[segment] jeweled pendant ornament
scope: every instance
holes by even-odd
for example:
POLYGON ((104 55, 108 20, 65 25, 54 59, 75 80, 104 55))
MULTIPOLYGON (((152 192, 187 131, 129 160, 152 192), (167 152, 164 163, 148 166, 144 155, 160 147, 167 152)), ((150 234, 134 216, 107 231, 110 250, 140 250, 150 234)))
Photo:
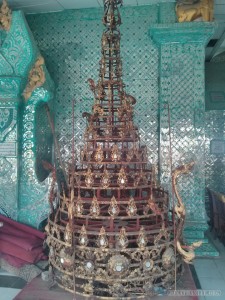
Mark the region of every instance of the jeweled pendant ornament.
POLYGON ((97 242, 97 246, 98 244, 99 248, 104 249, 108 246, 108 239, 106 235, 106 232, 104 227, 102 227, 100 231, 99 236, 97 242))
POLYGON ((129 200, 129 201, 126 211, 129 217, 130 216, 135 216, 137 213, 137 207, 135 203, 134 198, 131 196, 129 200))
POLYGON ((102 162, 104 158, 103 151, 100 144, 99 146, 98 144, 95 155, 95 160, 98 162, 102 162))
POLYGON ((112 161, 116 162, 120 160, 121 156, 119 149, 117 145, 113 145, 112 148, 111 153, 111 157, 112 161))
POLYGON ((128 246, 129 242, 128 238, 127 237, 126 229, 123 226, 120 231, 120 234, 118 238, 118 246, 122 248, 126 248, 128 246))
POLYGON ((116 198, 113 196, 110 202, 110 205, 108 211, 109 215, 114 218, 118 215, 120 211, 116 198))
POLYGON ((94 180, 92 172, 90 168, 89 168, 86 174, 85 181, 87 187, 92 187, 92 186, 94 182, 94 180))
POLYGON ((80 246, 85 247, 83 246, 87 246, 88 242, 88 238, 86 229, 84 225, 83 225, 81 229, 80 235, 78 240, 80 245, 80 246))
MULTIPOLYGON (((184 256, 186 261, 194 256, 192 251, 183 250, 180 238, 184 222, 185 208, 179 196, 173 223, 168 216, 169 206, 168 195, 156 182, 155 168, 150 165, 147 158, 146 146, 142 145, 138 130, 133 121, 134 106, 136 102, 135 98, 125 92, 125 86, 122 79, 122 64, 120 54, 120 34, 119 27, 121 20, 119 9, 122 0, 104 0, 104 10, 103 23, 106 28, 103 34, 101 43, 102 49, 102 57, 100 61, 99 81, 95 83, 93 79, 88 80, 94 99, 91 113, 84 112, 83 117, 87 118, 87 127, 84 137, 84 144, 80 162, 76 163, 69 168, 69 186, 59 198, 54 212, 50 216, 46 228, 48 236, 47 240, 50 250, 49 261, 57 283, 71 293, 80 294, 85 297, 90 295, 94 299, 134 299, 143 298, 148 299, 149 295, 153 294, 168 288, 173 288, 175 281, 174 273, 178 276, 181 272, 181 258, 180 253, 184 256), (175 242, 177 249, 175 252, 175 242)), ((176 179, 180 172, 187 173, 188 167, 178 169, 173 178, 174 192, 178 195, 175 185, 176 179)))
POLYGON ((137 243, 139 247, 139 248, 144 250, 148 242, 148 240, 143 226, 142 226, 139 232, 138 239, 137 238, 137 243))
POLYGON ((103 175, 101 179, 101 183, 103 188, 108 188, 110 184, 110 179, 109 172, 106 170, 105 169, 103 175))
POLYGON ((123 167, 122 167, 119 173, 118 180, 117 179, 118 184, 121 188, 125 186, 126 185, 128 181, 126 173, 123 167))
POLYGON ((97 199, 96 196, 94 196, 91 204, 90 210, 90 214, 94 217, 98 217, 100 213, 100 207, 97 199))
POLYGON ((83 203, 81 197, 79 196, 76 202, 74 210, 75 210, 74 214, 76 215, 74 216, 81 216, 83 213, 84 208, 83 207, 83 203))

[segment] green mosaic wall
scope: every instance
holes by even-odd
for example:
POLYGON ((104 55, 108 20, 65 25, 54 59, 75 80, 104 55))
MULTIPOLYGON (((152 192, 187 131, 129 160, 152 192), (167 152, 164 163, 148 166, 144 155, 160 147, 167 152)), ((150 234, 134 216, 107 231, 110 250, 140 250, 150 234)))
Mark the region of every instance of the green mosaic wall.
MULTIPOLYGON (((224 153, 220 153, 216 154, 211 149, 211 141, 222 141, 225 147, 225 105, 224 101, 225 95, 225 56, 223 52, 211 60, 213 61, 206 64, 206 99, 209 103, 208 108, 205 115, 206 119, 206 133, 205 148, 206 162, 205 166, 206 174, 206 187, 218 192, 225 194, 225 157, 224 153), (212 96, 215 92, 219 96, 218 100, 222 100, 214 102, 209 100, 213 100, 212 96)), ((208 195, 206 195, 206 204, 207 210, 209 213, 209 202, 208 195)))
POLYGON ((30 98, 25 101, 22 96, 23 91, 27 83, 29 72, 40 54, 30 31, 23 13, 20 10, 12 13, 12 23, 8 32, 1 32, 0 63, 0 213, 19 221, 30 225, 37 228, 41 221, 47 217, 49 209, 48 198, 49 181, 48 174, 41 176, 44 172, 42 166, 41 159, 50 160, 51 148, 51 140, 49 137, 49 125, 43 112, 36 107, 47 102, 50 104, 53 97, 54 85, 45 67, 46 80, 43 86, 35 89, 30 98), (41 141, 46 145, 44 149, 36 144, 41 141), (39 177, 37 174, 36 169, 39 169, 39 177))
MULTIPOLYGON (((27 20, 37 42, 39 48, 45 59, 47 67, 56 85, 55 114, 56 131, 60 145, 61 153, 64 161, 68 161, 71 156, 72 130, 72 110, 73 100, 75 100, 75 141, 77 150, 83 142, 82 138, 85 125, 85 121, 81 116, 83 111, 90 111, 93 99, 87 81, 88 77, 97 80, 100 56, 100 42, 103 28, 101 23, 102 9, 94 9, 72 10, 57 13, 33 15, 28 15, 27 20)), ((121 28, 122 36, 122 49, 124 80, 127 86, 127 92, 137 97, 136 114, 136 123, 140 128, 141 137, 148 147, 151 161, 157 164, 158 160, 158 50, 147 34, 152 23, 175 22, 174 2, 157 5, 134 7, 121 7, 123 24, 121 28)))

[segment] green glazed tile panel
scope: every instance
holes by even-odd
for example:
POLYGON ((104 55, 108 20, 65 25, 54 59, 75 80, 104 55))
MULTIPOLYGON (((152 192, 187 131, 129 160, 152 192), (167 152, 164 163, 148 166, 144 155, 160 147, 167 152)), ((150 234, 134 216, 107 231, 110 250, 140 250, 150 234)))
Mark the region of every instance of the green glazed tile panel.
POLYGON ((39 182, 34 168, 41 170, 42 166, 40 158, 49 160, 49 154, 46 152, 51 152, 51 147, 52 141, 49 137, 49 124, 45 121, 47 117, 40 115, 38 120, 38 114, 36 111, 37 105, 41 103, 51 102, 53 95, 53 84, 49 75, 46 69, 46 81, 43 87, 35 90, 27 102, 23 101, 21 95, 27 82, 28 74, 37 58, 40 53, 35 43, 24 16, 21 11, 15 11, 12 16, 12 23, 9 31, 6 33, 1 32, 0 65, 0 213, 4 214, 23 223, 37 227, 43 219, 47 217, 49 209, 47 197, 48 196, 49 180, 42 177, 42 183, 39 182), (47 145, 44 150, 37 146, 36 142, 39 141, 41 136, 41 142, 47 145), (42 126, 38 126, 41 121, 42 126))
POLYGON ((193 221, 206 223, 204 201, 205 191, 204 154, 205 132, 205 122, 204 73, 205 45, 212 35, 215 28, 211 23, 191 23, 175 24, 168 26, 161 25, 153 27, 150 32, 153 38, 160 48, 160 170, 162 183, 171 191, 171 173, 170 162, 172 159, 172 168, 194 160, 196 165, 193 171, 178 181, 178 187, 182 198, 186 206, 187 219, 193 221), (171 132, 171 154, 170 152, 169 125, 171 132))
MULTIPOLYGON (((166 92, 172 82, 175 88, 171 91, 171 100, 173 147, 173 160, 175 166, 194 157, 201 155, 193 174, 187 176, 180 184, 181 192, 187 205, 188 214, 195 219, 201 218, 205 221, 205 210, 196 211, 195 207, 204 201, 204 155, 202 151, 204 144, 204 47, 190 42, 197 39, 201 41, 201 36, 210 31, 206 24, 199 35, 191 24, 185 25, 193 31, 188 41, 184 39, 183 45, 175 45, 165 46, 163 53, 159 53, 157 46, 149 37, 149 30, 155 23, 175 23, 174 2, 152 1, 153 5, 136 7, 122 7, 122 13, 123 25, 121 26, 122 38, 122 49, 124 80, 127 86, 127 92, 131 94, 137 98, 135 120, 140 129, 141 138, 148 146, 150 160, 154 163, 158 163, 159 127, 159 94, 158 85, 159 71, 158 67, 160 55, 171 58, 160 72, 163 76, 163 84, 166 92), (172 71, 173 77, 169 78, 172 71)), ((90 110, 93 100, 87 81, 88 77, 97 81, 100 55, 100 41, 103 28, 101 23, 102 9, 84 9, 82 10, 73 10, 56 13, 28 15, 27 20, 37 42, 38 46, 46 61, 47 67, 56 85, 55 110, 55 120, 56 132, 60 147, 62 157, 64 162, 68 162, 71 158, 71 154, 73 138, 72 126, 73 120, 73 103, 75 103, 75 144, 77 151, 83 142, 82 138, 85 125, 85 121, 82 117, 82 112, 90 110)), ((161 146, 161 156, 168 157, 168 116, 166 110, 161 110, 161 136, 163 142, 161 146)), ((164 159, 163 174, 162 178, 164 183, 170 179, 168 164, 168 159, 164 159)), ((179 23, 177 26, 186 26, 179 23)))
MULTIPOLYGON (((102 14, 102 9, 84 9, 82 10, 73 10, 56 13, 33 15, 27 16, 27 20, 42 53, 45 58, 47 67, 56 85, 55 112, 55 121, 57 136, 60 144, 61 154, 65 163, 71 159, 71 153, 73 138, 72 121, 73 99, 75 104, 75 144, 77 151, 83 142, 83 134, 85 127, 85 121, 82 117, 83 111, 90 111, 93 101, 92 94, 86 79, 91 78, 98 80, 100 54, 100 43, 103 27, 101 22, 102 14)), ((121 51, 123 60, 124 80, 127 86, 126 90, 137 99, 135 119, 140 129, 141 138, 148 146, 150 159, 154 164, 158 162, 158 49, 149 38, 148 31, 152 24, 162 21, 175 22, 174 2, 152 1, 153 6, 125 7, 121 8, 123 24, 121 27, 122 39, 121 51)))

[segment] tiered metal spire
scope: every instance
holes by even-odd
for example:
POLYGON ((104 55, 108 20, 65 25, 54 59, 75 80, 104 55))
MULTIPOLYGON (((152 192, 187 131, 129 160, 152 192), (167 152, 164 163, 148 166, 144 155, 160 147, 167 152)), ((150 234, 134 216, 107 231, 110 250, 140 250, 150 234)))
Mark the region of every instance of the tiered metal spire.
POLYGON ((85 142, 81 154, 81 163, 73 168, 69 176, 70 180, 69 194, 63 193, 60 198, 60 204, 55 214, 50 216, 47 228, 48 234, 47 242, 50 248, 50 264, 53 268, 55 277, 59 285, 72 292, 101 297, 138 297, 147 294, 157 294, 158 289, 165 289, 173 284, 175 279, 175 272, 179 272, 181 265, 179 257, 174 254, 173 225, 168 219, 168 195, 156 183, 154 167, 148 163, 146 146, 141 145, 138 130, 133 121, 133 106, 137 100, 125 92, 122 77, 122 64, 120 56, 120 36, 119 27, 121 20, 118 5, 122 4, 122 0, 105 0, 103 22, 106 28, 102 36, 102 57, 100 63, 99 81, 96 85, 93 80, 89 79, 90 87, 94 95, 94 104, 92 108, 92 113, 84 113, 83 117, 87 117, 88 123, 85 133, 85 142))

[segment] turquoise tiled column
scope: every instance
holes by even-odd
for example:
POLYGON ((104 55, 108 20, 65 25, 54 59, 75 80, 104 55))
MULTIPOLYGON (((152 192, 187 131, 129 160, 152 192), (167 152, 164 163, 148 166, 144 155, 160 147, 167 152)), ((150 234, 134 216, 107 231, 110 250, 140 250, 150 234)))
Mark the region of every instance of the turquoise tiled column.
POLYGON ((180 23, 160 25, 153 26, 149 32, 153 40, 159 48, 159 95, 160 105, 159 103, 160 151, 159 166, 161 183, 169 190, 172 196, 171 181, 171 170, 170 163, 172 159, 172 169, 182 164, 194 159, 196 163, 193 172, 179 179, 178 188, 186 207, 186 220, 184 237, 189 242, 200 240, 204 241, 203 246, 197 250, 197 255, 218 255, 214 248, 210 245, 204 235, 205 230, 208 228, 207 224, 205 206, 205 172, 204 168, 205 162, 204 152, 205 134, 205 46, 214 32, 214 25, 210 23, 194 22, 190 23, 180 23), (169 126, 171 133, 171 154, 170 149, 169 126))
MULTIPOLYGON (((20 92, 21 80, 19 77, 10 76, 9 70, 5 69, 5 71, 8 76, 0 77, 0 212, 4 214, 9 215, 13 218, 17 218, 18 202, 17 203, 18 193, 18 165, 17 161, 18 151, 18 111, 21 104, 20 92)), ((2 65, 4 62, 2 57, 0 64, 2 65)))
POLYGON ((36 45, 23 13, 20 11, 12 12, 12 22, 9 31, 5 32, 2 30, 1 38, 0 57, 0 213, 19 221, 30 225, 37 228, 41 221, 47 217, 49 210, 48 199, 49 177, 36 176, 43 169, 41 159, 46 160, 50 157, 45 156, 47 147, 41 148, 36 141, 41 141, 40 145, 47 145, 50 152, 51 150, 51 140, 45 111, 39 108, 48 102, 51 103, 53 98, 53 83, 44 65, 46 80, 43 86, 35 89, 30 97, 26 102, 23 98, 22 94, 28 80, 29 73, 40 53, 36 45))

